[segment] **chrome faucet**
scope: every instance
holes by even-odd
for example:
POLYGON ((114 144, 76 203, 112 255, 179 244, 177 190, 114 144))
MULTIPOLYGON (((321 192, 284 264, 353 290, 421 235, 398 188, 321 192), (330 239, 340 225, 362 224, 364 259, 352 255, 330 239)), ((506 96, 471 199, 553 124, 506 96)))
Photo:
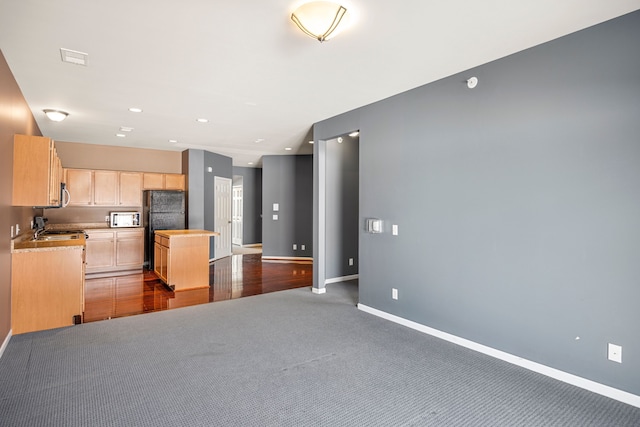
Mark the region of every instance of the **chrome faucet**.
POLYGON ((44 228, 37 228, 35 232, 34 233, 33 240, 37 240, 41 232, 44 231, 44 228))

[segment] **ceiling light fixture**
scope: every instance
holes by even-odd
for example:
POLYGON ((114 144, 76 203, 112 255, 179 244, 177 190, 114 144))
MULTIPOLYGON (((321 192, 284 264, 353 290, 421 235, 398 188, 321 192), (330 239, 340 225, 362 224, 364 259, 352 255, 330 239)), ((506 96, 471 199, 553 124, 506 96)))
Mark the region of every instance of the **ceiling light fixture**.
POLYGON ((133 107, 129 108, 130 113, 131 112, 138 113, 140 113, 144 111, 140 108, 136 107, 133 107))
POLYGON ((204 118, 200 118, 196 119, 197 122, 202 123, 208 123, 209 121, 208 119, 204 118))
POLYGON ((48 118, 52 121, 56 122, 60 122, 64 120, 69 114, 67 112, 59 110, 51 109, 44 109, 43 111, 47 117, 48 118))
MULTIPOLYGON (((328 40, 339 33, 338 27, 345 16, 347 10, 345 7, 329 1, 311 1, 300 6, 292 13, 291 18, 301 31, 321 42, 328 40)), ((346 24, 346 19, 343 23, 343 28, 346 24)))
POLYGON ((117 133, 116 136, 121 138, 125 138, 126 136, 126 135, 121 133, 117 133))
POLYGON ((134 128, 130 127, 121 126, 119 129, 121 132, 132 132, 134 128))
POLYGON ((285 149, 286 151, 290 151, 293 149, 290 147, 286 147, 285 149))

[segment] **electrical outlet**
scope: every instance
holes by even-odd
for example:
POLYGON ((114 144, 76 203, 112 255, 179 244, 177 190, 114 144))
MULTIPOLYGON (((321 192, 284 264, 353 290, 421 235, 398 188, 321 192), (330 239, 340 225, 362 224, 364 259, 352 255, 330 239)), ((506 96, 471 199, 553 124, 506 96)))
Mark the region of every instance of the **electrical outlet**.
POLYGON ((392 299, 397 300, 398 300, 398 290, 396 288, 392 288, 392 299))
POLYGON ((301 250, 303 250, 304 251, 306 247, 304 244, 302 245, 301 246, 301 250))
POLYGON ((32 219, 30 222, 30 229, 33 229, 34 227, 34 223, 32 219))
POLYGON ((297 250, 297 245, 295 244, 293 244, 293 250, 297 250))
POLYGON ((609 343, 608 346, 608 359, 610 360, 618 363, 622 363, 622 348, 621 346, 609 343))
POLYGON ((353 266, 354 262, 354 259, 353 258, 349 258, 349 266, 353 266))
POLYGON ((17 236, 20 232, 20 228, 19 224, 16 224, 15 229, 15 233, 17 236))
POLYGON ((394 224, 392 226, 392 235, 398 235, 398 225, 394 224))
POLYGON ((110 221, 110 217, 108 216, 109 215, 105 216, 105 222, 109 222, 110 221))
POLYGON ((10 233, 12 239, 14 236, 14 228, 12 224, 11 229, 10 233))

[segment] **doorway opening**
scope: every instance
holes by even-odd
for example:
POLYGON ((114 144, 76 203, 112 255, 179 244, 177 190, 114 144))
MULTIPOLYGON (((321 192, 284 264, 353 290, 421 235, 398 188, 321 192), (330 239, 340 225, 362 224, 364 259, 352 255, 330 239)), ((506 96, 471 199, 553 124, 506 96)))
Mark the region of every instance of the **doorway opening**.
POLYGON ((316 172, 314 190, 316 194, 314 200, 314 262, 317 267, 314 272, 313 292, 324 293, 326 284, 358 280, 359 274, 359 235, 360 231, 359 206, 359 135, 356 131, 333 138, 317 142, 314 151, 315 162, 313 167, 316 172))

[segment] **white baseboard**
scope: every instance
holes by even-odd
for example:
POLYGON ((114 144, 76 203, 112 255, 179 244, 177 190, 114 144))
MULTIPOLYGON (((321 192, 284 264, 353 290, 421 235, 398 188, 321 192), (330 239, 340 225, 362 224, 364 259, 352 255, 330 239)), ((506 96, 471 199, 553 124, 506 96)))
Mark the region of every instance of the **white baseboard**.
POLYGON ((248 244, 240 245, 241 247, 248 248, 255 248, 262 247, 262 243, 256 243, 252 244, 248 244))
POLYGON ((335 283, 344 282, 357 279, 359 278, 359 277, 358 273, 354 275, 344 276, 335 278, 327 279, 325 280, 325 284, 335 283))
POLYGON ((282 262, 297 263, 301 263, 308 264, 313 262, 313 257, 292 257, 270 256, 262 256, 262 261, 267 262, 282 262))
POLYGON ((599 383, 553 368, 468 340, 388 313, 375 309, 359 303, 357 307, 361 310, 368 313, 436 337, 524 368, 561 381, 619 401, 640 408, 640 396, 599 383))
POLYGON ((315 294, 325 294, 326 292, 326 288, 318 288, 312 287, 312 292, 315 294))
POLYGON ((1 358, 12 336, 12 330, 9 330, 8 334, 0 347, 0 358, 1 358))

